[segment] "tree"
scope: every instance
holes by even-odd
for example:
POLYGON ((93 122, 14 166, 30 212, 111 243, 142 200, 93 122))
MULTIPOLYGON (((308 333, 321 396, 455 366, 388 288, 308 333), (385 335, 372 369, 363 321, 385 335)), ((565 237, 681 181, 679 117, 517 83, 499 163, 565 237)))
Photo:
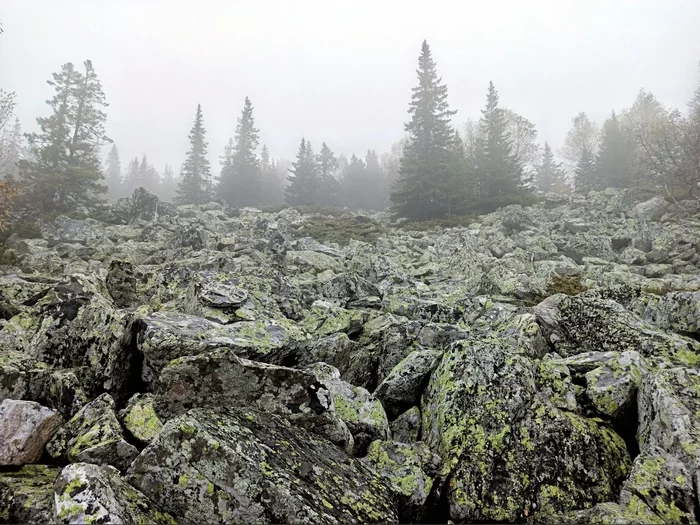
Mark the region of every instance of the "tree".
POLYGON ((261 196, 260 203, 263 205, 277 205, 284 202, 284 188, 287 178, 288 161, 276 161, 271 158, 267 146, 263 145, 261 152, 261 196))
POLYGON ((64 64, 60 72, 53 75, 53 81, 47 82, 55 89, 55 95, 48 103, 54 113, 48 117, 37 119, 41 132, 27 135, 34 154, 33 159, 24 163, 21 175, 27 184, 27 205, 48 215, 78 213, 82 215, 93 209, 101 208, 104 204, 103 196, 107 191, 100 165, 99 147, 110 142, 104 131, 106 116, 101 108, 107 106, 102 88, 91 62, 84 61, 84 72, 77 71, 71 62, 64 64))
POLYGON ((594 189, 602 190, 607 187, 626 188, 631 186, 631 167, 630 162, 632 153, 629 140, 622 132, 616 115, 613 110, 610 118, 604 124, 601 143, 595 162, 596 175, 594 189))
POLYGON ((568 193, 569 189, 567 184, 565 171, 563 169, 561 163, 557 163, 554 159, 553 151, 547 142, 545 141, 543 154, 541 162, 536 168, 535 181, 537 189, 542 192, 568 193))
POLYGON ((324 141, 321 150, 317 157, 318 164, 319 186, 318 197, 319 203, 326 205, 335 206, 340 204, 341 194, 341 185, 337 177, 339 166, 338 160, 324 141))
POLYGON ((517 158, 514 154, 505 111, 499 107, 499 96, 491 81, 488 88, 486 105, 482 112, 479 138, 477 143, 475 173, 475 190, 481 202, 487 204, 491 202, 501 202, 522 193, 524 189, 522 170, 517 158))
MULTIPOLYGON (((11 129, 11 122, 14 115, 14 110, 16 106, 15 93, 10 93, 0 90, 0 176, 4 176, 14 171, 14 167, 16 160, 13 155, 12 146, 14 134, 14 129, 11 129)), ((19 120, 15 123, 19 127, 19 120)))
POLYGON ((174 200, 175 204, 203 204, 209 202, 211 198, 210 164, 207 155, 207 148, 208 144, 205 140, 206 131, 203 124, 202 106, 198 104, 195 117, 195 121, 189 135, 190 147, 187 157, 181 169, 181 180, 178 186, 177 193, 174 200))
POLYGON ((161 181, 159 194, 161 199, 170 202, 174 199, 177 191, 177 182, 173 171, 170 165, 166 163, 161 181))
POLYGON ((523 175, 523 182, 529 185, 534 182, 534 178, 540 158, 540 148, 537 142, 537 131, 535 125, 528 119, 520 115, 509 109, 504 109, 504 113, 507 121, 507 131, 511 140, 512 152, 520 165, 523 175))
POLYGON ((594 163, 595 158, 592 152, 586 149, 581 152, 581 156, 574 170, 574 185, 575 189, 578 193, 585 194, 599 186, 596 176, 596 172, 594 163))
POLYGON ((146 154, 144 154, 138 168, 138 178, 139 184, 137 184, 151 192, 156 192, 159 186, 159 175, 156 169, 151 165, 148 162, 146 154))
POLYGON ((128 166, 127 171, 124 177, 123 189, 122 196, 131 196, 136 188, 140 187, 140 180, 139 161, 137 157, 134 157, 130 162, 128 166))
POLYGON ((582 112, 572 119, 572 125, 568 132, 560 152, 566 166, 571 172, 576 170, 584 154, 595 156, 598 148, 598 139, 599 131, 597 125, 589 119, 585 113, 582 112))
POLYGON ((385 208, 388 195, 385 179, 384 172, 382 168, 376 151, 369 149, 365 157, 365 175, 367 182, 367 193, 366 208, 373 210, 381 210, 385 208))
POLYGON ((288 184, 285 190, 285 202, 290 205, 311 205, 317 203, 318 178, 318 167, 316 157, 313 152, 310 142, 302 138, 296 161, 289 170, 288 184))
POLYGON ((451 118, 456 112, 449 109, 447 98, 447 88, 438 76, 435 62, 432 58, 427 42, 423 41, 417 68, 418 84, 413 90, 408 112, 412 119, 404 125, 409 139, 403 150, 400 162, 399 177, 395 182, 390 195, 392 212, 408 218, 420 219, 443 216, 452 212, 453 197, 450 193, 450 184, 459 175, 457 171, 456 134, 450 123, 451 118))
POLYGON ((261 181, 261 173, 260 160, 255 153, 259 143, 259 130, 254 127, 253 106, 247 96, 236 128, 234 143, 229 142, 222 161, 222 168, 218 190, 218 195, 232 205, 241 206, 253 206, 260 203, 261 181))
POLYGON ((353 154, 344 170, 342 182, 343 186, 343 193, 346 205, 354 209, 366 209, 368 187, 364 162, 354 154, 353 154))
POLYGON ((112 199, 116 199, 123 196, 122 191, 123 182, 121 168, 121 163, 118 150, 115 144, 113 145, 108 155, 106 165, 105 176, 109 194, 112 199))

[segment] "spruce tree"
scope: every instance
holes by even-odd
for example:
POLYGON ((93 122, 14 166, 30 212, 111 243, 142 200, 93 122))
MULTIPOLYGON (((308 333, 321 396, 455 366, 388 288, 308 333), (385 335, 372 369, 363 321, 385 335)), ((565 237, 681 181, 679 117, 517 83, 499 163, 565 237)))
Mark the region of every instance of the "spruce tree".
POLYGON ((347 206, 354 209, 367 209, 367 193, 368 189, 365 163, 353 153, 343 173, 343 193, 345 200, 347 206))
POLYGON ((129 197, 133 194, 134 190, 141 185, 140 180, 139 161, 137 157, 134 157, 129 163, 124 179, 122 196, 129 197))
POLYGON ((175 179, 174 173, 170 165, 166 163, 160 185, 160 190, 159 194, 161 199, 170 202, 172 202, 176 194, 177 188, 177 183, 175 179))
POLYGON ((385 181, 384 172, 382 168, 376 151, 370 149, 367 152, 364 160, 365 164, 365 175, 367 182, 367 193, 366 208, 372 210, 381 210, 385 208, 387 196, 384 181, 385 181))
POLYGON ((302 205, 312 205, 318 203, 318 166, 316 157, 313 152, 310 142, 302 138, 296 161, 292 163, 292 167, 289 169, 288 184, 285 190, 285 202, 289 205, 295 206, 302 205))
POLYGON ((122 177, 120 156, 116 145, 113 145, 108 155, 106 165, 106 181, 108 188, 110 197, 115 200, 123 196, 122 193, 122 177))
POLYGON ((156 192, 159 185, 159 176, 155 168, 148 163, 147 156, 144 154, 140 163, 138 173, 139 185, 151 192, 156 192))
POLYGON ((317 157, 319 174, 319 181, 318 200, 320 204, 334 206, 339 205, 341 196, 341 188, 340 183, 337 177, 339 166, 338 160, 324 141, 321 150, 317 157))
POLYGON ((597 180, 597 176, 595 166, 595 158, 588 148, 584 148, 581 153, 581 156, 576 166, 574 173, 575 192, 586 195, 589 191, 599 188, 599 184, 597 180))
POLYGON ((633 156, 631 143, 623 133, 616 115, 613 110, 611 117, 604 123, 601 144, 595 162, 596 180, 593 189, 603 190, 607 187, 624 188, 631 186, 631 163, 633 156))
POLYGON ((535 182, 538 190, 545 193, 552 191, 559 193, 566 193, 566 178, 562 165, 554 160, 553 150, 545 140, 544 150, 541 163, 536 167, 535 182))
POLYGON ((41 131, 28 136, 33 152, 32 159, 24 164, 22 176, 27 185, 28 206, 49 215, 66 214, 83 214, 101 209, 105 203, 103 196, 107 191, 100 165, 99 147, 110 142, 104 131, 106 115, 101 109, 107 106, 101 84, 90 61, 86 60, 83 72, 78 71, 71 62, 64 64, 59 73, 53 74, 53 80, 48 82, 54 89, 55 95, 48 103, 54 113, 48 117, 36 119, 41 131))
POLYGON ((254 127, 253 107, 248 97, 246 97, 240 118, 238 120, 233 147, 228 149, 224 156, 218 191, 218 195, 232 205, 241 206, 253 206, 260 204, 261 180, 261 173, 260 160, 255 153, 259 143, 259 130, 254 127))
POLYGON ((190 149, 181 170, 181 180, 174 200, 175 204, 203 204, 211 201, 211 190, 210 165, 207 156, 207 148, 208 144, 205 140, 206 131, 204 127, 201 105, 198 104, 194 123, 189 135, 190 143, 190 149))
POLYGON ((432 58, 428 43, 423 41, 417 72, 418 85, 414 88, 408 112, 411 116, 410 121, 404 125, 409 138, 402 154, 398 178, 395 182, 391 192, 392 211, 400 216, 419 219, 442 216, 450 212, 450 184, 458 175, 456 168, 455 142, 456 134, 450 123, 450 119, 457 111, 450 111, 447 99, 447 88, 438 76, 435 62, 432 58))
POLYGON ((510 134, 508 132, 508 124, 504 110, 499 107, 499 98, 493 82, 489 82, 486 107, 482 111, 482 116, 480 120, 480 132, 477 144, 476 156, 475 177, 477 195, 481 202, 487 206, 491 203, 506 204, 508 200, 515 198, 524 191, 522 176, 522 169, 516 156, 513 152, 510 134))

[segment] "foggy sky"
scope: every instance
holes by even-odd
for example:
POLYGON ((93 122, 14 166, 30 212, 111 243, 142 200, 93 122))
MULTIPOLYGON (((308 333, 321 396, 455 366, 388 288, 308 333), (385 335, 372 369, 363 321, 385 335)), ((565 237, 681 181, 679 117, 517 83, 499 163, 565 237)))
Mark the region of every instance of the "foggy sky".
POLYGON ((258 0, 254 1, 114 0, 0 0, 0 18, 5 32, 0 37, 0 88, 18 93, 18 115, 26 132, 36 129, 35 117, 47 115, 52 89, 45 82, 64 62, 91 59, 109 100, 107 131, 119 148, 124 169, 129 159, 145 153, 160 171, 167 161, 178 173, 188 147, 188 136, 197 103, 202 103, 213 174, 219 174, 219 158, 236 125, 245 96, 251 97, 256 124, 273 157, 294 158, 302 135, 318 150, 323 140, 337 153, 362 154, 370 147, 382 153, 401 137, 422 40, 427 39, 449 94, 455 125, 480 116, 489 80, 494 82, 503 104, 535 122, 540 138, 559 148, 573 116, 583 110, 600 123, 612 110, 629 106, 641 86, 650 90, 665 104, 684 109, 700 80, 700 0, 686 0, 418 1, 258 0))

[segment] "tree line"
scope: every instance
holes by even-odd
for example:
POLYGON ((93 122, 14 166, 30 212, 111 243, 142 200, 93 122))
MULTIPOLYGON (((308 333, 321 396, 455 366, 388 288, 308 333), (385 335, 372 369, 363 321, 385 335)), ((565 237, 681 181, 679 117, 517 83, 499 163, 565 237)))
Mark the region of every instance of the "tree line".
POLYGON ((267 147, 260 144, 252 102, 246 96, 233 136, 224 149, 216 175, 210 165, 203 110, 198 104, 189 134, 190 145, 178 174, 167 164, 162 173, 150 164, 145 154, 122 165, 117 145, 112 145, 103 167, 100 157, 102 147, 112 142, 105 133, 107 99, 91 61, 85 61, 81 70, 67 62, 48 82, 54 90, 48 116, 37 118, 38 132, 22 135, 19 121, 14 116, 15 94, 0 91, 0 222, 9 215, 12 200, 12 216, 25 219, 62 214, 84 216, 101 213, 109 200, 128 196, 140 185, 177 204, 200 204, 215 200, 236 207, 279 205, 321 205, 373 210, 388 209, 396 215, 418 220, 488 211, 510 203, 532 203, 537 193, 581 193, 608 188, 644 188, 678 198, 697 197, 700 178, 700 87, 684 112, 663 106, 651 93, 641 90, 631 106, 618 114, 613 111, 600 128, 583 112, 574 117, 557 160, 547 140, 540 146, 535 125, 526 118, 501 105, 497 89, 490 81, 479 120, 468 119, 461 130, 454 126, 456 111, 449 107, 447 86, 441 81, 428 42, 423 42, 418 62, 418 85, 412 89, 404 138, 381 156, 371 149, 361 156, 336 155, 324 141, 316 152, 308 139, 302 137, 295 160, 273 159, 267 147))

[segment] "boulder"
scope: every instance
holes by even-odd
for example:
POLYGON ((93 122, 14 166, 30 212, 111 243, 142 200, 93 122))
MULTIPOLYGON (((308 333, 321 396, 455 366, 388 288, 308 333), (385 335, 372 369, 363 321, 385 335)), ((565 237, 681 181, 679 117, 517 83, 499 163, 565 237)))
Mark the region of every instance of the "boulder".
POLYGON ((79 220, 73 219, 63 216, 58 216, 51 224, 47 225, 43 233, 45 238, 48 242, 48 246, 51 247, 61 243, 80 244, 84 245, 101 240, 105 238, 105 234, 103 229, 98 222, 91 219, 85 220, 79 220))
POLYGON ((659 219, 669 207, 669 203, 661 196, 657 196, 635 205, 630 211, 630 215, 641 221, 655 221, 659 219))
POLYGON ((46 450, 54 460, 61 462, 88 462, 100 465, 112 465, 123 472, 138 454, 138 449, 124 439, 122 429, 114 410, 114 401, 108 394, 104 394, 85 406, 64 426, 58 431, 47 445, 46 450))
POLYGON ((342 420, 342 401, 340 407, 331 395, 325 380, 319 378, 312 372, 256 362, 237 357, 231 350, 223 348, 202 355, 185 357, 172 361, 162 372, 157 386, 154 407, 161 419, 166 421, 193 408, 235 406, 241 404, 269 413, 281 415, 299 426, 320 434, 350 453, 353 449, 353 439, 342 420))
POLYGON ((118 417, 124 428, 133 438, 143 445, 150 444, 158 435, 162 429, 163 425, 161 421, 156 414, 153 406, 154 400, 152 394, 135 394, 128 402, 125 408, 119 412, 118 417))
POLYGON ((139 455, 129 471, 129 483, 181 523, 318 523, 397 522, 397 514, 391 488, 375 473, 361 462, 348 458, 344 452, 322 439, 290 424, 287 420, 279 416, 249 409, 220 408, 216 410, 195 409, 168 422, 157 439, 139 455))
POLYGON ((414 406, 399 416, 390 423, 390 429, 393 440, 400 443, 412 443, 418 441, 421 428, 421 415, 419 407, 414 406))
POLYGON ((120 523, 131 524, 148 523, 173 525, 177 522, 168 514, 157 509, 151 501, 124 481, 117 470, 110 466, 102 466, 86 463, 75 463, 64 467, 54 484, 54 496, 56 515, 59 523, 120 523))
POLYGON ((427 384, 430 375, 437 366, 442 352, 435 350, 418 350, 411 353, 394 368, 375 390, 374 394, 382 403, 390 420, 394 419, 409 408, 418 404, 424 388, 427 384))
POLYGON ((6 399, 0 403, 0 454, 0 465, 23 465, 37 462, 40 458, 46 445, 61 424, 61 417, 57 412, 31 401, 21 401, 6 399))
POLYGON ((60 468, 43 465, 26 465, 17 470, 5 470, 0 473, 0 523, 54 523, 56 520, 54 512, 54 481, 60 472, 60 468))

